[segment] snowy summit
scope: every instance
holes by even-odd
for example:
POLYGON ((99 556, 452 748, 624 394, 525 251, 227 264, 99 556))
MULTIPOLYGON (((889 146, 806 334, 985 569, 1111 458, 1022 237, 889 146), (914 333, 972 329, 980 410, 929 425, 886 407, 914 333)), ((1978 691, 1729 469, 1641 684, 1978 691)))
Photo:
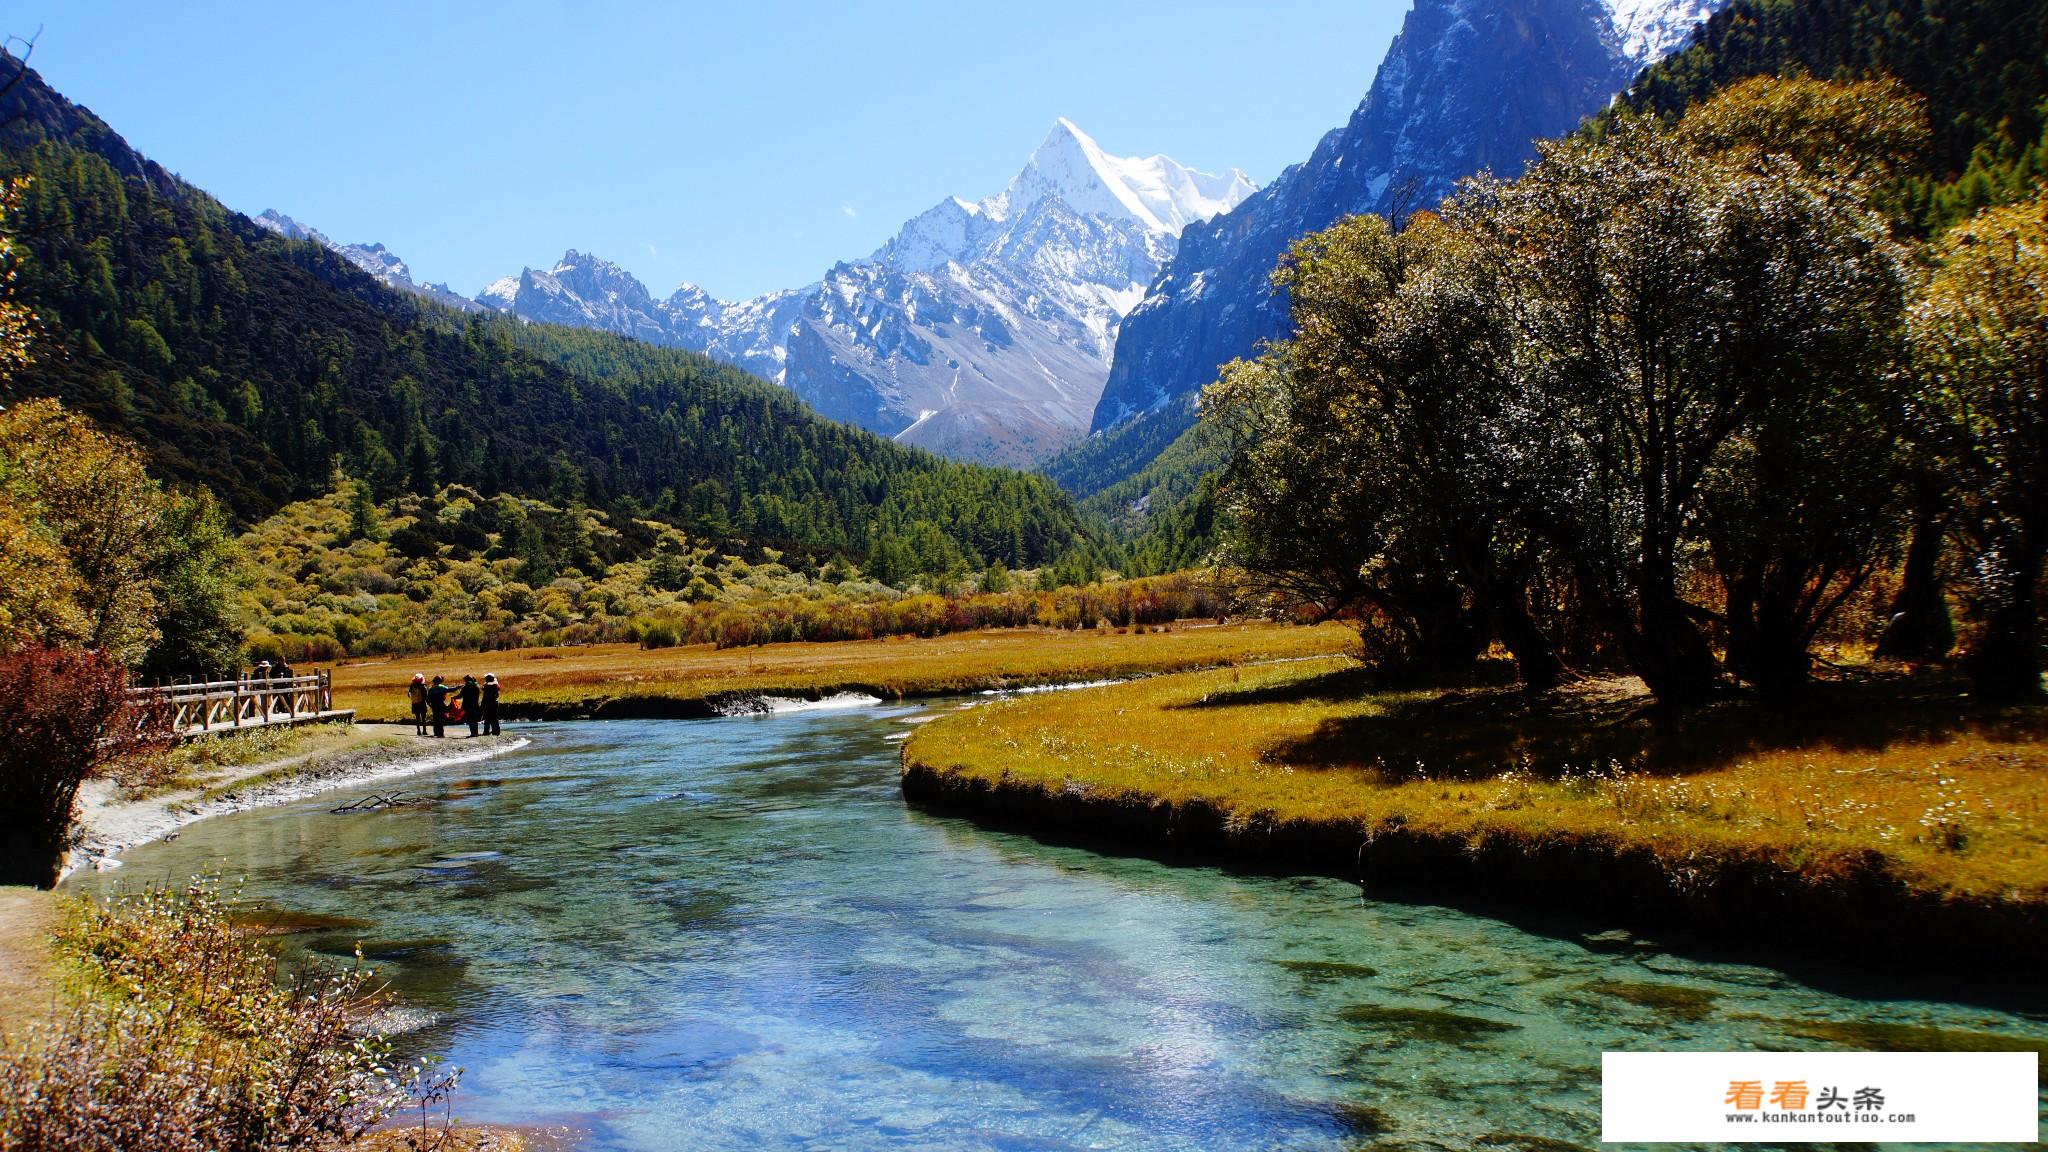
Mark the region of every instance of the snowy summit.
POLYGON ((1049 198, 1056 198, 1077 213, 1107 221, 1130 222, 1159 239, 1175 239, 1188 224, 1213 218, 1238 204, 1257 189, 1243 172, 1234 168, 1221 175, 1199 172, 1162 155, 1140 159, 1110 155, 1069 119, 1061 116, 1003 192, 973 204, 953 196, 909 222, 899 234, 872 257, 908 269, 925 270, 968 260, 989 235, 1025 216, 1049 198))
POLYGON ((476 302, 532 320, 594 327, 704 352, 784 384, 822 413, 958 458, 1028 465, 1080 437, 1099 397, 1122 321, 1177 249, 1181 230, 1229 210, 1256 190, 1243 172, 1203 173, 1163 156, 1113 156, 1066 118, 1060 118, 1001 192, 976 202, 951 196, 911 220, 868 258, 835 265, 815 284, 737 302, 720 301, 689 282, 657 301, 620 268, 574 251, 546 272, 530 269, 487 286, 476 302))
POLYGON ((1602 0, 1609 12, 1623 55, 1638 67, 1654 62, 1682 46, 1694 30, 1721 6, 1722 0, 1602 0))
POLYGON ((1062 116, 1000 198, 1013 211, 1020 211, 1049 194, 1058 194, 1077 211, 1109 217, 1125 216, 1152 230, 1176 235, 1190 223, 1206 220, 1232 208, 1255 190, 1252 181, 1236 168, 1219 175, 1200 172, 1159 154, 1143 159, 1111 156, 1072 122, 1062 116))

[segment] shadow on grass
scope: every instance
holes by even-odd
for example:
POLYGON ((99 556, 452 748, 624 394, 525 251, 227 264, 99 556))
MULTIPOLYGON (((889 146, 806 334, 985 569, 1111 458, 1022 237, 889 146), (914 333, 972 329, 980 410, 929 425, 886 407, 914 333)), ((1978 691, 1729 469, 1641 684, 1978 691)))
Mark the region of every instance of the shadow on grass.
POLYGON ((1369 666, 1344 668, 1322 674, 1255 686, 1220 690, 1185 704, 1169 707, 1197 710, 1273 704, 1288 704, 1321 701, 1341 702, 1356 701, 1375 694, 1427 693, 1433 695, 1489 689, 1513 690, 1517 684, 1514 663, 1506 660, 1483 660, 1471 671, 1450 679, 1390 672, 1369 666))
POLYGON ((1786 750, 1880 751, 1897 744, 1925 742, 1969 734, 2008 739, 2038 738, 2048 733, 2048 707, 1996 708, 1971 704, 1958 681, 1938 677, 1870 676, 1816 684, 1796 700, 1768 701, 1740 694, 1688 711, 1659 707, 1633 679, 1588 680, 1551 693, 1530 694, 1500 683, 1491 671, 1458 685, 1428 689, 1379 678, 1367 669, 1349 669, 1280 684, 1219 692, 1182 707, 1212 709, 1381 697, 1379 712, 1327 720, 1310 733, 1275 744, 1269 754, 1293 766, 1367 770, 1387 780, 1487 779, 1520 764, 1542 778, 1619 764, 1638 771, 1678 775, 1720 767, 1747 756, 1786 750))

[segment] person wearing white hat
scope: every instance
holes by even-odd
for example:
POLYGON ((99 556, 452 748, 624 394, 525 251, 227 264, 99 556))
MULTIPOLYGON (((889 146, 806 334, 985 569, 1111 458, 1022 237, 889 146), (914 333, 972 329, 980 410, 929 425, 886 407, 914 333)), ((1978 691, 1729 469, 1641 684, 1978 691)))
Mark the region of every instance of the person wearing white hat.
POLYGON ((498 714, 500 687, 497 679, 493 673, 487 673, 484 678, 481 693, 481 707, 483 735, 501 735, 498 714))
POLYGON ((415 727, 416 735, 423 736, 427 735, 428 690, 424 675, 420 673, 415 673, 407 690, 411 713, 415 727))

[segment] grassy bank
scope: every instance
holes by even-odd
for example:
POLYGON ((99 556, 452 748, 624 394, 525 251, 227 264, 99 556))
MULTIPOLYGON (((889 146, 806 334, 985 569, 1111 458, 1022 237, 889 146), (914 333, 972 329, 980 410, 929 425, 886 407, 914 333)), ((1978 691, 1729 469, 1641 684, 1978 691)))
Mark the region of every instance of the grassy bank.
POLYGON ((266 771, 284 769, 363 742, 364 732, 341 722, 230 731, 181 743, 120 781, 113 798, 126 802, 182 791, 205 793, 244 780, 250 766, 262 765, 266 771))
POLYGON ((1751 939, 1871 941, 2018 962, 2048 958, 2048 721, 2036 711, 1964 713, 1950 694, 1897 684, 1824 690, 1801 708, 1770 714, 1739 704, 1671 720, 1653 711, 1627 684, 1595 683, 1535 710, 1508 689, 1375 691, 1350 661, 1337 660, 1215 671, 990 704, 925 725, 905 744, 905 791, 914 798, 1060 834, 1351 876, 1394 886, 1445 889, 1522 908, 1569 910, 1694 926, 1751 939))
POLYGON ((399 720, 406 714, 405 685, 416 671, 460 681, 461 674, 494 672, 503 684, 503 710, 507 718, 563 718, 594 715, 703 715, 724 699, 757 695, 811 696, 857 690, 891 698, 956 693, 993 688, 1113 679, 1269 660, 1326 656, 1356 647, 1355 633, 1338 626, 1312 628, 1255 623, 1219 625, 1183 623, 1144 632, 1101 629, 999 629, 915 639, 779 644, 721 651, 709 645, 658 649, 611 645, 432 655, 339 666, 334 675, 337 707, 354 708, 363 720, 399 720))

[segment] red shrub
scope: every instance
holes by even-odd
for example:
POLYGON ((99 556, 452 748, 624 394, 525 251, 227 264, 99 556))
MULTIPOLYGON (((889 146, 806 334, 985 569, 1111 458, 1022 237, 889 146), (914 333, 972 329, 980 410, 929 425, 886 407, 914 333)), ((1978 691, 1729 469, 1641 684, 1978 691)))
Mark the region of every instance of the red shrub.
POLYGON ((124 699, 128 673, 117 663, 101 653, 30 645, 0 655, 0 883, 53 886, 57 879, 81 783, 136 746, 141 738, 124 699))

